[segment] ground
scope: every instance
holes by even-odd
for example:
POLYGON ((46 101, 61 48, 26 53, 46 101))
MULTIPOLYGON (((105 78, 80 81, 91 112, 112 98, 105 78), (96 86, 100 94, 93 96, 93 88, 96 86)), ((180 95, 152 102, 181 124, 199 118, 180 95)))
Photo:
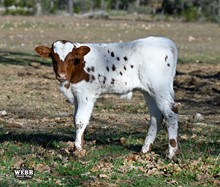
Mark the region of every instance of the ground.
POLYGON ((220 34, 218 25, 209 23, 155 22, 147 20, 124 19, 96 20, 68 17, 14 17, 6 16, 0 18, 0 83, 1 87, 0 98, 0 141, 2 148, 0 152, 1 157, 0 166, 0 184, 6 186, 23 186, 28 184, 32 186, 49 185, 80 186, 213 186, 220 185, 219 181, 220 173, 219 165, 220 141, 220 53, 220 34), (142 95, 136 91, 131 101, 123 100, 116 96, 110 95, 104 96, 98 100, 95 106, 90 124, 87 129, 85 137, 86 143, 85 147, 86 153, 83 158, 75 158, 72 153, 75 132, 72 117, 74 107, 68 103, 59 90, 59 84, 56 80, 49 60, 37 57, 34 51, 35 46, 42 44, 50 46, 52 42, 58 39, 64 39, 76 42, 115 42, 128 41, 150 35, 157 35, 169 37, 175 42, 179 50, 179 57, 174 85, 175 91, 175 99, 179 104, 179 141, 180 153, 173 162, 166 160, 167 136, 165 125, 159 134, 153 147, 153 152, 145 155, 139 153, 147 131, 149 120, 149 114, 142 95), (36 169, 33 180, 23 181, 14 178, 13 168, 19 168, 21 163, 25 163, 28 167, 36 169))

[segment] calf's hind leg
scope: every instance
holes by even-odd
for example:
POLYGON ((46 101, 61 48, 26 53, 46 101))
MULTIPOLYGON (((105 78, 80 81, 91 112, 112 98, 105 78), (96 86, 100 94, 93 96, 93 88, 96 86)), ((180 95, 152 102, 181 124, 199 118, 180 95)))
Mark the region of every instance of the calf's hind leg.
POLYGON ((155 101, 154 100, 148 93, 144 93, 144 96, 150 112, 151 117, 150 118, 150 124, 147 135, 145 139, 144 144, 141 151, 144 153, 151 151, 153 143, 156 137, 157 133, 158 131, 159 133, 160 128, 163 118, 162 114, 158 108, 155 101))
POLYGON ((167 127, 169 139, 168 146, 169 144, 169 152, 168 157, 169 159, 173 159, 173 157, 177 154, 178 146, 177 142, 178 130, 178 111, 175 103, 172 99, 170 102, 170 100, 168 101, 163 101, 158 104, 158 109, 159 107, 164 117, 167 127))
POLYGON ((169 112, 168 117, 166 117, 168 133, 169 137, 169 153, 168 158, 171 159, 177 154, 178 148, 177 140, 178 134, 178 109, 175 104, 174 102, 170 108, 169 106, 169 112))

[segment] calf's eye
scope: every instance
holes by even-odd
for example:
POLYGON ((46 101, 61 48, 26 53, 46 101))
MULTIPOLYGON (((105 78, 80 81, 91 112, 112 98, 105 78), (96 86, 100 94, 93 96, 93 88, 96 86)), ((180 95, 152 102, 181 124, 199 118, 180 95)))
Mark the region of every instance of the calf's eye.
POLYGON ((74 65, 76 65, 80 63, 80 59, 79 58, 75 58, 74 63, 74 65))

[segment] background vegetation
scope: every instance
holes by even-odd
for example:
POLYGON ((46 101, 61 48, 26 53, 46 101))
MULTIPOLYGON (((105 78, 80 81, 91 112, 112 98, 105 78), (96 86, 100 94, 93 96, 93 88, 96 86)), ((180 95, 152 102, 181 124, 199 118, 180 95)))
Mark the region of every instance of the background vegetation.
POLYGON ((88 12, 103 11, 107 14, 117 11, 117 12, 122 11, 126 13, 131 13, 148 14, 154 16, 158 15, 162 16, 166 18, 170 16, 183 19, 185 21, 207 21, 220 22, 220 0, 43 0, 0 0, 1 12, 2 14, 25 15, 31 15, 54 14, 66 14, 70 15, 75 14, 82 14, 88 12))

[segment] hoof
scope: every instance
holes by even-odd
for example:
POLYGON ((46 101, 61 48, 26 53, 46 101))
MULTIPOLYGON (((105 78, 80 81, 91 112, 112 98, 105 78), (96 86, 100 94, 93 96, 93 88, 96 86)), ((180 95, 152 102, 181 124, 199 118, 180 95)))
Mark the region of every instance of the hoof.
POLYGON ((176 150, 166 155, 168 156, 165 156, 169 159, 174 161, 178 159, 177 158, 176 156, 181 152, 179 151, 181 150, 177 149, 176 150))
POLYGON ((148 146, 143 146, 141 150, 142 153, 149 153, 152 149, 152 143, 148 146))

